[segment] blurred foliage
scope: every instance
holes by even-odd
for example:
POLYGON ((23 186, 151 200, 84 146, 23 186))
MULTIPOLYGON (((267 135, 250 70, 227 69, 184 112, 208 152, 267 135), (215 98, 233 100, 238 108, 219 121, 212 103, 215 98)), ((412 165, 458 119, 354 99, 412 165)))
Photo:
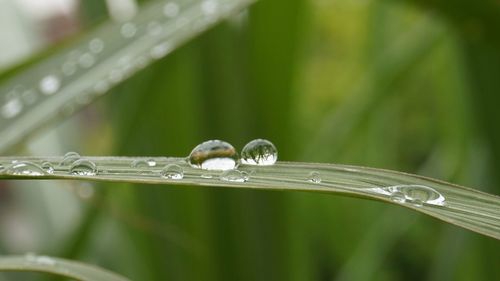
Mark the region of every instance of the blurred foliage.
MULTIPOLYGON (((500 6, 497 1, 347 1, 263 0, 231 21, 221 24, 119 86, 90 109, 75 116, 82 123, 97 110, 109 124, 90 127, 88 135, 96 137, 103 128, 111 130, 109 155, 185 155, 197 144, 208 139, 223 139, 240 148, 252 138, 268 138, 278 146, 280 159, 347 163, 419 173, 498 193, 500 178, 500 133, 497 123, 500 85, 500 6)), ((104 184, 88 203, 82 222, 52 254, 68 258, 89 260, 136 280, 493 280, 500 275, 498 242, 395 206, 370 201, 316 194, 227 190, 221 188, 179 187, 104 184), (99 237, 112 236, 104 243, 99 237)), ((81 1, 89 22, 100 19, 105 12, 98 1, 81 1)), ((98 151, 88 142, 79 149, 82 153, 98 151)))

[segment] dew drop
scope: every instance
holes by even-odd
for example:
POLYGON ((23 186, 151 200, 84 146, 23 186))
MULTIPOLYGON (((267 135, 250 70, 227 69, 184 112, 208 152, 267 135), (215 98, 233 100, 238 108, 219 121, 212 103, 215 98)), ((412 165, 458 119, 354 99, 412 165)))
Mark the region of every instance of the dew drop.
POLYGON ((163 32, 163 28, 158 22, 154 21, 151 21, 147 26, 147 30, 149 35, 154 36, 159 36, 163 32))
POLYGON ((39 84, 39 87, 42 93, 49 95, 56 93, 59 90, 61 83, 58 77, 54 75, 49 75, 43 78, 42 78, 39 84))
POLYGON ((104 80, 100 80, 102 81, 98 81, 94 86, 93 89, 95 93, 100 95, 105 93, 109 90, 110 86, 108 82, 104 80))
POLYGON ((155 160, 151 158, 146 161, 146 162, 149 167, 155 167, 157 164, 155 160))
POLYGON ((171 2, 164 4, 163 13, 164 15, 169 18, 172 18, 177 16, 179 12, 179 6, 175 3, 171 2))
POLYGON ((188 158, 188 162, 192 167, 199 168, 207 170, 228 170, 235 169, 239 163, 238 162, 238 155, 236 151, 232 145, 226 142, 219 140, 211 140, 202 143, 195 147, 191 152, 188 158))
POLYGON ((26 258, 29 262, 35 263, 40 265, 49 266, 54 266, 56 265, 56 261, 53 259, 47 256, 37 256, 33 254, 29 255, 27 255, 26 258))
POLYGON ((182 179, 184 177, 184 173, 182 168, 178 165, 174 164, 169 164, 171 165, 167 165, 160 173, 161 177, 169 179, 178 180, 182 179))
POLYGON ((137 160, 132 161, 131 166, 133 168, 145 168, 149 167, 148 163, 144 160, 140 159, 135 159, 137 160))
POLYGON ((67 61, 62 65, 61 69, 64 74, 64 75, 69 76, 73 75, 76 71, 77 67, 76 63, 73 61, 67 61))
POLYGON ((130 23, 127 23, 123 24, 120 30, 121 33, 123 37, 128 38, 129 38, 133 37, 136 33, 137 29, 135 25, 134 24, 129 22, 130 23))
POLYGON ((255 139, 246 144, 243 149, 241 153, 241 158, 242 164, 253 165, 273 165, 277 160, 278 155, 276 147, 269 141, 264 139, 255 139))
POLYGON ((220 176, 220 179, 223 181, 236 182, 244 182, 248 181, 249 177, 247 173, 245 172, 240 171, 236 170, 226 170, 228 171, 224 171, 220 176))
POLYGON ((77 160, 79 160, 81 157, 78 153, 74 152, 69 152, 65 154, 62 161, 61 160, 60 166, 67 166, 71 164, 77 160))
POLYGON ((201 8, 204 14, 209 15, 210 15, 214 14, 217 10, 218 3, 214 0, 206 0, 201 3, 201 8))
POLYGON ((210 173, 204 173, 200 175, 200 177, 205 179, 209 179, 213 178, 213 175, 210 173))
POLYGON ((91 52, 96 54, 102 52, 104 48, 104 43, 101 39, 97 38, 93 38, 89 43, 89 49, 91 52))
POLYGON ((33 104, 37 99, 37 95, 35 91, 33 90, 28 90, 24 92, 23 91, 22 98, 27 104, 33 104))
POLYGON ((321 183, 322 180, 319 172, 312 172, 310 173, 309 174, 307 180, 313 183, 321 183))
POLYGON ((20 113, 22 111, 23 105, 20 99, 18 98, 13 98, 8 101, 2 106, 1 111, 3 117, 9 119, 14 117, 20 113))
POLYGON ((41 167, 34 163, 26 161, 23 161, 19 162, 15 162, 5 170, 7 173, 13 175, 34 176, 41 176, 45 174, 44 170, 41 167))
POLYGON ((70 168, 70 172, 72 175, 87 176, 92 176, 96 175, 98 171, 97 170, 96 164, 89 160, 85 159, 79 159, 72 164, 70 168))
POLYGON ((160 44, 155 46, 151 49, 150 54, 153 59, 158 59, 162 58, 168 54, 171 50, 172 49, 170 43, 166 42, 160 44))
POLYGON ((47 161, 42 163, 41 167, 45 172, 49 174, 53 174, 54 173, 54 169, 53 165, 49 162, 48 163, 47 161))
POLYGON ((79 57, 78 62, 80 66, 84 68, 88 68, 92 66, 95 62, 95 59, 93 55, 89 53, 85 53, 79 57))
POLYGON ((396 202, 403 203, 409 203, 415 206, 419 207, 425 204, 443 206, 445 205, 445 200, 444 196, 431 187, 420 185, 397 185, 386 188, 389 192, 391 199, 396 202))

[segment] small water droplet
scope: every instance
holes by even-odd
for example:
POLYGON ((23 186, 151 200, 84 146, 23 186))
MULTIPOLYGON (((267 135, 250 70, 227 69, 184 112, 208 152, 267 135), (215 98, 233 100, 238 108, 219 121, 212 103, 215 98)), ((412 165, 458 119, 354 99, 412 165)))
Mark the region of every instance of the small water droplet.
POLYGON ((73 75, 76 71, 77 70, 77 66, 75 62, 71 60, 66 62, 62 65, 61 69, 64 74, 64 75, 69 76, 73 75))
POLYGON ((319 172, 318 172, 312 171, 314 172, 309 173, 307 180, 313 183, 321 183, 322 180, 319 172))
POLYGON ((153 59, 158 59, 162 58, 168 54, 171 50, 172 49, 170 43, 166 42, 160 44, 155 46, 151 49, 150 54, 153 59))
POLYGON ((145 168, 149 167, 148 163, 144 160, 140 159, 137 159, 132 161, 131 166, 133 168, 145 168))
POLYGON ((41 166, 44 171, 49 174, 53 174, 54 173, 54 169, 53 165, 49 162, 45 161, 47 162, 43 162, 41 166))
POLYGON ((177 16, 179 12, 179 7, 177 4, 173 2, 169 2, 164 5, 163 12, 164 15, 169 18, 172 18, 177 16))
POLYGON ((184 173, 182 168, 179 166, 175 164, 169 164, 171 165, 167 165, 160 173, 160 175, 164 178, 178 180, 182 179, 184 177, 184 173))
POLYGON ((157 21, 153 21, 149 23, 148 22, 147 28, 148 34, 152 36, 159 36, 163 32, 163 28, 157 21))
POLYGON ((102 52, 104 48, 104 43, 101 39, 97 38, 93 38, 89 43, 89 49, 91 52, 96 54, 102 52))
POLYGON ((80 66, 84 68, 88 68, 92 66, 95 62, 95 59, 93 55, 89 53, 85 53, 79 57, 78 62, 80 66))
POLYGON ((386 188, 390 194, 391 200, 401 203, 409 203, 415 206, 419 207, 425 204, 442 206, 445 205, 445 199, 443 195, 442 195, 434 189, 427 186, 419 185, 397 185, 386 188))
POLYGON ((61 83, 58 77, 54 75, 48 75, 40 80, 39 87, 42 93, 49 95, 56 93, 59 89, 61 85, 61 83))
POLYGON ((1 111, 3 117, 9 119, 14 117, 20 113, 22 111, 23 105, 20 99, 18 98, 13 98, 8 101, 2 106, 1 111))
POLYGON ((109 73, 109 78, 110 82, 115 83, 115 84, 120 82, 123 80, 124 76, 123 70, 122 70, 118 68, 116 69, 111 70, 110 75, 109 73))
POLYGON ((241 154, 241 158, 242 164, 255 165, 273 165, 277 160, 278 155, 276 147, 269 141, 264 139, 255 139, 246 144, 242 150, 241 154))
POLYGON ((49 266, 54 266, 56 265, 56 261, 53 259, 47 256, 39 256, 33 255, 29 257, 27 255, 26 259, 32 263, 36 263, 40 265, 49 266))
POLYGON ((239 163, 238 162, 238 155, 236 151, 232 145, 226 142, 219 140, 211 140, 202 143, 195 147, 190 154, 188 158, 188 162, 192 167, 199 168, 207 170, 228 170, 235 169, 239 163))
POLYGON ((204 173, 199 176, 202 178, 209 179, 213 178, 213 175, 210 173, 204 173))
POLYGON ((71 164, 77 160, 81 158, 81 157, 78 153, 74 152, 69 152, 64 155, 63 159, 59 165, 62 166, 67 166, 71 164))
POLYGON ((96 164, 89 160, 85 159, 79 159, 72 164, 70 168, 70 173, 73 175, 88 176, 92 176, 96 175, 98 171, 97 170, 96 164))
POLYGON ((237 182, 244 182, 248 181, 249 177, 247 173, 245 172, 240 171, 236 170, 226 170, 228 171, 224 171, 220 176, 220 179, 224 181, 237 182))
POLYGON ((155 160, 151 158, 146 161, 146 162, 149 167, 155 167, 157 164, 155 160))
POLYGON ((44 170, 41 167, 34 163, 26 161, 18 161, 20 162, 16 162, 9 166, 6 170, 7 173, 13 175, 34 176, 41 176, 45 174, 44 170))
POLYGON ((206 0, 201 3, 201 8, 204 14, 209 15, 210 15, 214 14, 217 10, 218 5, 217 1, 213 0, 206 0))
POLYGON ((127 23, 123 24, 120 30, 121 34, 126 38, 130 38, 134 36, 135 35, 137 30, 136 26, 132 23, 128 22, 130 23, 127 23))

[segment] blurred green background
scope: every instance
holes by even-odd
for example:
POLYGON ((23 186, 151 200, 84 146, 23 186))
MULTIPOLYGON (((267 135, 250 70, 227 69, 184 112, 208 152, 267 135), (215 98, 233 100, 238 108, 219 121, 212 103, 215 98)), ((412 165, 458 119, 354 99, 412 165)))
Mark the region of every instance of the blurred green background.
MULTIPOLYGON (((210 139, 224 139, 240 149, 252 138, 267 138, 278 147, 280 160, 353 164, 421 174, 499 194, 500 170, 500 45, 500 2, 492 0, 479 1, 303 0, 262 0, 246 11, 208 31, 114 89, 107 95, 66 120, 61 120, 32 138, 22 151, 12 151, 8 154, 62 154, 70 150, 86 155, 163 156, 185 156, 200 142, 210 139)), ((497 280, 500 275, 500 244, 493 239, 458 228, 403 208, 372 201, 313 193, 239 190, 216 188, 36 181, 8 182, 0 182, 0 254, 33 252, 79 260, 100 265, 135 280, 497 280)), ((61 20, 44 21, 49 32, 62 24, 83 32, 109 15, 104 2, 93 0, 77 2, 74 14, 61 20)), ((26 55, 46 46, 56 46, 58 38, 38 35, 23 43, 34 46, 26 55)), ((0 280, 46 280, 41 274, 9 273, 0 275, 0 280)), ((1 0, 0 5, 15 7, 13 1, 1 0)), ((7 50, 9 42, 1 42, 0 47, 7 50)), ((26 13, 27 23, 34 20, 26 13)))

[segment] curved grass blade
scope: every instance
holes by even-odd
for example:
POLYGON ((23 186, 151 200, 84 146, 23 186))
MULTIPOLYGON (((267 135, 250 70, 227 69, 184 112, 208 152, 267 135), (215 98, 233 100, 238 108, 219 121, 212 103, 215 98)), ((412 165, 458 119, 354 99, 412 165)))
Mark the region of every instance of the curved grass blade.
POLYGON ((271 166, 241 166, 228 177, 224 173, 204 170, 191 167, 184 158, 171 158, 163 157, 155 158, 133 157, 84 157, 77 169, 63 157, 49 157, 45 158, 29 157, 0 157, 0 179, 72 179, 139 183, 214 186, 276 190, 292 190, 334 193, 383 201, 403 206, 470 230, 495 238, 500 240, 500 197, 457 185, 421 176, 393 171, 347 165, 291 162, 279 162, 271 166), (174 170, 169 170, 170 165, 177 165, 174 170))
POLYGON ((28 254, 25 256, 4 256, 0 257, 0 271, 40 272, 43 273, 48 273, 82 281, 128 281, 130 280, 107 270, 105 270, 95 266, 79 262, 45 256, 37 256, 28 254))
POLYGON ((153 62, 165 56, 186 41, 220 21, 250 5, 255 0, 189 0, 173 2, 154 1, 143 6, 135 18, 126 23, 106 22, 76 43, 17 74, 0 86, 0 151, 4 151, 26 137, 42 125, 52 120, 59 115, 67 115, 86 105, 99 96, 106 93, 109 89, 153 62))

